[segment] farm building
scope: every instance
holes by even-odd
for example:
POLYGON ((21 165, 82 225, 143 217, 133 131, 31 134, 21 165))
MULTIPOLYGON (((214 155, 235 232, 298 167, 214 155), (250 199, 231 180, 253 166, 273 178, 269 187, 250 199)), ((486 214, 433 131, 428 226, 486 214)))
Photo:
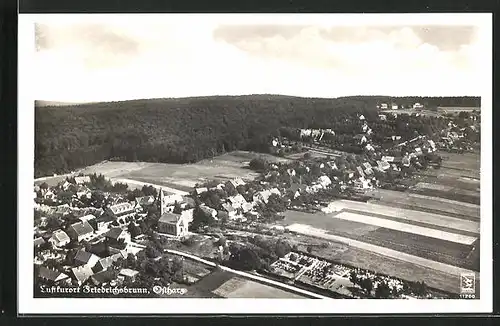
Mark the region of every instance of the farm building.
POLYGON ((90 177, 88 176, 77 176, 79 177, 75 177, 75 180, 76 184, 81 185, 86 183, 90 183, 91 181, 90 177))
POLYGON ((104 234, 105 238, 110 241, 115 242, 119 242, 124 241, 122 242, 127 243, 131 241, 131 237, 129 232, 126 231, 119 227, 114 227, 104 234))
POLYGON ((74 258, 75 267, 76 266, 88 265, 90 268, 94 267, 97 262, 99 261, 99 257, 92 253, 83 250, 79 250, 76 254, 74 258))

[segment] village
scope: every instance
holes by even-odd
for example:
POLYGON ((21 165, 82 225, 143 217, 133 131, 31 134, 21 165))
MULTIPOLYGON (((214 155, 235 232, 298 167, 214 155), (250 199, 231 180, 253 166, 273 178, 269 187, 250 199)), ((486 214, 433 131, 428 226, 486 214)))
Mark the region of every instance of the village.
MULTIPOLYGON (((247 167, 261 175, 252 181, 236 178, 225 180, 208 180, 195 186, 188 195, 173 194, 161 187, 145 186, 132 190, 127 185, 96 174, 70 177, 54 186, 44 183, 34 186, 35 215, 34 244, 35 291, 39 285, 77 287, 87 284, 95 286, 174 284, 194 285, 203 276, 188 258, 173 254, 176 249, 232 268, 264 276, 332 297, 353 298, 382 297, 386 298, 439 297, 435 292, 431 295, 423 284, 328 260, 314 255, 311 245, 300 251, 293 244, 294 231, 279 223, 287 219, 285 212, 290 211, 310 213, 325 212, 332 200, 369 201, 377 189, 403 191, 414 186, 418 179, 418 172, 442 167, 441 152, 461 153, 474 150, 477 143, 469 134, 479 135, 479 114, 467 113, 468 126, 463 126, 464 115, 447 117, 448 127, 433 135, 416 135, 410 138, 397 135, 378 137, 363 115, 359 115, 349 146, 359 148, 356 153, 345 153, 335 143, 335 129, 294 129, 291 137, 274 137, 270 144, 273 155, 295 157, 292 162, 272 163, 261 157, 254 158, 247 167), (273 245, 255 245, 255 237, 260 237, 273 245), (268 250, 254 257, 247 248, 252 248, 257 252, 268 250), (201 244, 209 242, 210 246, 201 250, 201 244)), ((398 113, 398 106, 381 103, 378 119, 381 124, 390 119, 407 119, 407 113, 398 113)), ((417 102, 412 109, 423 109, 417 102)), ((417 119, 421 113, 413 113, 412 118, 417 119)))

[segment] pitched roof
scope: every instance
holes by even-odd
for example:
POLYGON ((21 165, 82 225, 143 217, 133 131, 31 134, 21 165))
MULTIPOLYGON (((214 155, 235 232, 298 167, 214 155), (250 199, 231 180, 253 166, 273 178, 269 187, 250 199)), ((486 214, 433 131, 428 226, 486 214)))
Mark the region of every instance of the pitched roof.
POLYGON ((112 212, 112 213, 116 215, 124 213, 127 213, 134 210, 134 208, 130 203, 126 202, 122 203, 110 206, 109 208, 112 212))
POLYGON ((71 229, 77 234, 77 236, 85 235, 94 232, 94 230, 90 224, 85 220, 84 221, 78 222, 71 225, 70 228, 71 229))
POLYGON ((120 258, 124 258, 124 257, 121 253, 117 253, 110 256, 100 259, 97 264, 101 264, 100 265, 103 269, 107 269, 108 267, 112 266, 113 262, 115 262, 119 260, 120 258))
POLYGON ((177 223, 177 222, 181 216, 180 214, 170 213, 172 212, 165 212, 160 218, 158 222, 167 223, 177 223))
POLYGON ((371 167, 370 163, 366 162, 362 164, 364 165, 363 166, 367 169, 371 168, 371 167))
POLYGON ((51 238, 53 238, 58 241, 60 242, 65 241, 70 241, 70 239, 68 235, 63 231, 59 229, 55 231, 54 231, 51 238))
POLYGON ((94 274, 91 268, 87 265, 82 265, 84 266, 76 267, 72 268, 71 270, 77 281, 78 281, 81 283, 85 282, 86 280, 94 274))
POLYGON ((91 180, 89 176, 78 176, 80 177, 75 177, 75 182, 78 184, 87 183, 91 182, 91 180))
POLYGON ((116 227, 112 228, 107 232, 103 235, 108 238, 117 239, 121 236, 120 235, 125 231, 119 227, 116 227))
POLYGON ((142 196, 144 197, 139 197, 135 198, 136 204, 143 205, 149 205, 153 204, 155 200, 154 196, 142 196))
POLYGON ((39 238, 35 238, 34 241, 34 246, 39 246, 45 243, 45 240, 41 237, 37 237, 39 238))
POLYGON ((69 276, 65 274, 55 270, 47 268, 43 266, 40 266, 38 270, 38 277, 53 281, 61 280, 69 277, 69 276))
POLYGON ((90 214, 83 216, 79 218, 82 221, 87 221, 92 220, 96 218, 93 214, 90 214))
POLYGON ((115 279, 114 275, 115 276, 112 270, 103 270, 91 276, 91 279, 94 284, 99 285, 105 283, 109 283, 109 282, 114 280, 115 279))
POLYGON ((227 211, 229 213, 237 210, 231 205, 227 203, 223 203, 225 204, 222 204, 222 206, 226 212, 227 211))
POLYGON ((130 277, 133 276, 137 275, 139 272, 135 270, 125 268, 125 269, 120 270, 119 275, 128 276, 130 277))

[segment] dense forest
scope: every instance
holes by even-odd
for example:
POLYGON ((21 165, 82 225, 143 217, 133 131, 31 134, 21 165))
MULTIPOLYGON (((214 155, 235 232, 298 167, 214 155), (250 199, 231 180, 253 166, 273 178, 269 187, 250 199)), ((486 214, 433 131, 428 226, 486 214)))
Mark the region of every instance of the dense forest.
MULTIPOLYGON (((338 127, 360 114, 364 114, 368 121, 375 121, 377 117, 376 105, 385 101, 391 101, 390 97, 349 97, 333 99, 303 98, 274 95, 252 95, 248 96, 226 96, 168 99, 157 99, 83 104, 68 106, 35 106, 35 177, 65 172, 109 159, 136 161, 182 163, 193 162, 229 151, 240 149, 267 152, 271 137, 278 135, 279 127, 305 128, 309 127, 328 128, 338 127)), ((432 102, 440 106, 479 106, 479 98, 408 98, 408 102, 419 101, 424 104, 432 102)))

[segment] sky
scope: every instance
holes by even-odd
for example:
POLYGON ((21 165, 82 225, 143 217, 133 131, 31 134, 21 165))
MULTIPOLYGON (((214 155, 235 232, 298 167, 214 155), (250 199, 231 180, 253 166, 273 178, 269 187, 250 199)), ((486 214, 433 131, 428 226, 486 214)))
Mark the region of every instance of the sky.
POLYGON ((474 96, 482 94, 480 79, 481 51, 481 28, 472 24, 452 24, 448 25, 431 23, 393 24, 368 23, 340 24, 333 19, 317 23, 313 20, 299 20, 274 23, 270 20, 246 20, 240 24, 237 18, 227 22, 223 19, 204 19, 199 15, 176 19, 136 19, 130 16, 125 19, 94 19, 90 21, 71 19, 38 22, 35 27, 35 49, 32 79, 36 85, 36 100, 75 102, 115 101, 134 99, 216 95, 277 94, 311 97, 333 97, 357 95, 424 96, 474 96))

